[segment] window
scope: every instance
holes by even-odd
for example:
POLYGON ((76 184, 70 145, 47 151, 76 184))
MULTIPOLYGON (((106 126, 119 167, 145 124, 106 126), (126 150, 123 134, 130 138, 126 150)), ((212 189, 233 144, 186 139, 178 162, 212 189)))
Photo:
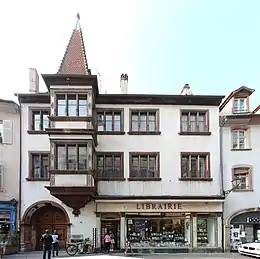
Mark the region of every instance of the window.
POLYGON ((205 179, 210 178, 210 169, 209 154, 207 153, 191 154, 181 153, 181 179, 205 179))
POLYGON ((48 179, 49 177, 49 154, 43 153, 31 153, 30 156, 31 166, 30 171, 29 178, 40 179, 48 179))
POLYGON ((123 127, 123 110, 113 111, 109 111, 99 111, 97 112, 98 120, 98 131, 103 132, 119 132, 124 130, 123 127))
POLYGON ((238 168, 233 168, 233 179, 238 178, 242 181, 240 183, 239 185, 236 190, 236 191, 243 190, 251 190, 252 188, 252 183, 251 178, 252 180, 251 173, 251 168, 249 167, 236 167, 238 168))
POLYGON ((33 110, 32 113, 32 124, 31 129, 35 131, 42 131, 49 127, 49 121, 48 117, 49 115, 49 111, 43 110, 33 110))
POLYGON ((123 160, 123 153, 100 153, 98 154, 97 155, 97 162, 98 178, 111 179, 123 178, 124 177, 123 160))
POLYGON ((130 132, 158 132, 159 130, 159 122, 158 115, 159 111, 158 110, 148 111, 141 110, 135 111, 137 110, 131 110, 130 113, 130 132))
POLYGON ((232 133, 232 149, 245 149, 246 147, 246 131, 244 130, 233 130, 232 133))
POLYGON ((209 123, 208 119, 209 119, 208 115, 208 111, 181 111, 181 132, 194 133, 209 132, 209 123))
POLYGON ((57 95, 57 116, 88 116, 88 106, 87 95, 81 94, 65 94, 61 95, 57 95))
POLYGON ((3 191, 4 189, 4 169, 5 169, 3 165, 0 165, 0 191, 3 191))
POLYGON ((56 146, 56 157, 57 155, 56 162, 57 160, 56 168, 59 170, 86 170, 87 168, 87 145, 81 144, 60 144, 56 146))
POLYGON ((12 144, 13 132, 13 128, 12 121, 8 120, 0 120, 0 143, 7 144, 12 144))
POLYGON ((238 113, 245 112, 247 111, 246 104, 246 98, 235 98, 234 101, 234 113, 238 113))
POLYGON ((130 178, 139 178, 154 179, 159 178, 159 153, 141 154, 136 153, 131 153, 130 156, 130 178))

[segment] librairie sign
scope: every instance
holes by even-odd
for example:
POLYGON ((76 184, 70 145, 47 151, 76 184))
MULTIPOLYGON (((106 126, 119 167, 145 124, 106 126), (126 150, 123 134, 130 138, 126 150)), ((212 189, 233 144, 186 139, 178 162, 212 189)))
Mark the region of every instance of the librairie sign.
POLYGON ((138 203, 136 206, 137 210, 155 210, 153 211, 165 210, 169 211, 176 210, 181 210, 182 208, 182 204, 176 203, 141 203, 142 204, 138 203))

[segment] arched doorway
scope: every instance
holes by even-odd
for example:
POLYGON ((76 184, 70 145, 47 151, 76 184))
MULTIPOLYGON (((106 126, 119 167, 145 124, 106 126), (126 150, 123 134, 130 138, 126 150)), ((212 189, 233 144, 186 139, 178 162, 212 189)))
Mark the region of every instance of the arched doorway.
POLYGON ((41 236, 47 228, 51 234, 55 229, 58 232, 60 241, 60 247, 64 248, 67 240, 67 236, 69 224, 69 218, 65 210, 59 205, 53 202, 47 201, 43 201, 38 203, 34 204, 28 208, 24 214, 23 221, 22 221, 24 233, 24 240, 25 246, 30 247, 30 249, 37 250, 41 249, 41 244, 40 242, 41 236))

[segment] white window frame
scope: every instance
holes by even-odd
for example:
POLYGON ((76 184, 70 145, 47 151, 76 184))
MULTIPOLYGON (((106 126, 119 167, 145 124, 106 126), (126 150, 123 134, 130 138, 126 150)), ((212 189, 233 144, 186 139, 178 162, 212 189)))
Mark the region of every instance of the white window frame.
POLYGON ((240 190, 251 190, 252 188, 251 168, 249 167, 237 167, 233 169, 234 171, 234 175, 233 177, 243 178, 246 179, 246 187, 244 188, 242 188, 242 181, 241 183, 237 188, 238 192, 240 190))
POLYGON ((242 149, 246 149, 247 147, 247 134, 246 130, 242 130, 242 129, 240 130, 232 130, 231 134, 232 140, 232 149, 236 149, 237 150, 242 149), (240 133, 244 133, 243 134, 244 145, 243 146, 240 144, 240 140, 241 138, 240 133), (234 147, 234 144, 236 144, 236 147, 234 147))
POLYGON ((240 113, 247 112, 247 99, 245 98, 235 98, 234 101, 234 113, 240 113), (241 108, 241 104, 243 103, 243 105, 241 108))

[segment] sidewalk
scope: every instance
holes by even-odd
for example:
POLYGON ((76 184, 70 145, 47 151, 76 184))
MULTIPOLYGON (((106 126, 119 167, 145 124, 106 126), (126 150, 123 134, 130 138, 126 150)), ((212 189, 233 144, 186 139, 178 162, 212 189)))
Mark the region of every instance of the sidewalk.
MULTIPOLYGON (((166 254, 164 255, 160 254, 156 255, 152 254, 137 255, 132 257, 133 258, 138 257, 136 258, 153 259, 157 258, 168 259, 199 259, 203 258, 208 259, 245 259, 245 257, 240 255, 236 253, 235 254, 227 253, 222 254, 220 253, 210 253, 212 254, 201 253, 195 254, 197 253, 192 253, 188 254, 166 254)), ((6 255, 2 258, 11 259, 42 259, 42 252, 38 251, 39 252, 33 252, 25 253, 10 255, 6 255)), ((83 255, 71 256, 71 257, 67 255, 66 251, 61 251, 59 257, 54 257, 58 259, 66 258, 70 257, 75 259, 80 258, 88 258, 95 257, 96 259, 101 258, 99 259, 104 259, 104 254, 83 255)), ((122 254, 111 254, 112 259, 113 259, 113 256, 119 256, 126 257, 122 254)))

